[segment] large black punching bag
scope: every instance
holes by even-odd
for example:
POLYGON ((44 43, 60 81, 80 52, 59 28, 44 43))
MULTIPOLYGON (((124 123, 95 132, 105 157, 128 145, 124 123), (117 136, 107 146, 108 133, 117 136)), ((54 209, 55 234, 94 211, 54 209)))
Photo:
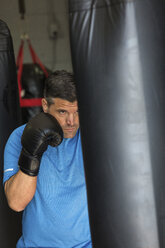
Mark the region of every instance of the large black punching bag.
POLYGON ((15 211, 10 210, 7 204, 5 196, 2 181, 3 183, 3 157, 4 147, 8 137, 12 130, 17 127, 20 122, 20 114, 18 92, 17 83, 16 68, 13 49, 12 39, 8 28, 6 24, 0 19, 0 115, 1 113, 0 122, 0 247, 5 248, 12 248, 16 247, 16 242, 20 236, 21 230, 20 225, 21 227, 21 215, 13 212, 15 211))
POLYGON ((93 247, 100 248, 165 248, 165 242, 165 120, 165 4, 164 0, 140 0, 136 1, 98 0, 69 0, 70 20, 70 31, 73 66, 77 87, 83 150, 87 188, 89 214, 93 247))

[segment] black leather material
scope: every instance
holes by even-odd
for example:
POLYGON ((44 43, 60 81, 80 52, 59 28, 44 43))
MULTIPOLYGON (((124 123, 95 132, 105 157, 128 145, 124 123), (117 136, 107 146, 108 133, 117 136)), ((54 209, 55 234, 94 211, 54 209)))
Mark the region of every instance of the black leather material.
POLYGON ((37 176, 39 172, 39 168, 40 164, 41 156, 32 156, 24 149, 22 149, 19 159, 19 162, 20 170, 26 174, 32 176, 37 176))
POLYGON ((12 39, 9 28, 6 23, 0 20, 0 115, 1 113, 0 122, 0 183, 0 230, 0 243, 3 248, 8 248, 15 247, 17 241, 21 234, 21 214, 15 213, 9 208, 4 194, 3 181, 3 160, 4 148, 7 140, 11 132, 21 123, 20 118, 20 113, 18 91, 17 83, 16 68, 13 47, 12 39))
MULTIPOLYGON (((25 99, 42 98, 43 96, 44 84, 46 77, 43 71, 38 64, 32 63, 24 63, 23 65, 23 69, 21 79, 22 91, 23 89, 24 94, 22 98, 25 99)), ((30 119, 41 112, 42 112, 42 106, 34 106, 32 107, 23 107, 21 108, 22 120, 22 124, 23 124, 27 123, 30 119)), ((47 67, 46 69, 49 74, 51 72, 47 67)))
POLYGON ((39 171, 40 160, 48 145, 50 145, 54 147, 57 146, 62 142, 63 138, 63 132, 61 127, 57 120, 51 115, 47 113, 42 112, 31 119, 30 120, 25 127, 24 131, 23 132, 21 140, 22 146, 23 147, 21 153, 18 164, 19 164, 21 170, 25 173, 31 176, 37 176, 39 171))
POLYGON ((69 0, 71 46, 73 66, 77 87, 81 131, 87 189, 90 222, 93 246, 97 248, 165 248, 165 242, 165 131, 165 47, 165 2, 161 0, 139 1, 93 0, 69 0))

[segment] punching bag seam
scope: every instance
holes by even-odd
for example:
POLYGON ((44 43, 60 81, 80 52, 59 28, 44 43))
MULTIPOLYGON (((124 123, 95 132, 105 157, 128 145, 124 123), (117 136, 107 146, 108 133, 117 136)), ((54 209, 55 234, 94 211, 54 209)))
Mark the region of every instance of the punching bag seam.
MULTIPOLYGON (((136 1, 131 0, 127 0, 125 1, 118 1, 114 3, 101 4, 94 6, 87 7, 82 9, 81 7, 81 9, 77 8, 76 10, 76 8, 72 10, 71 9, 73 8, 70 8, 69 13, 71 14, 76 12, 77 13, 84 12, 82 11, 86 11, 90 10, 88 11, 95 9, 99 9, 103 8, 117 5, 130 3, 134 3, 136 1)), ((92 6, 92 3, 91 4, 92 6)))

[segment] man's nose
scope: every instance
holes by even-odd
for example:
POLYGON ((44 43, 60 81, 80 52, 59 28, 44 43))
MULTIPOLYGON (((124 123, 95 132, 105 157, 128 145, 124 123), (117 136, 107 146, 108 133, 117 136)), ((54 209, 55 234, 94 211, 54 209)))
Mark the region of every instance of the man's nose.
POLYGON ((74 124, 74 115, 73 114, 69 114, 67 118, 67 124, 71 126, 75 125, 74 124))

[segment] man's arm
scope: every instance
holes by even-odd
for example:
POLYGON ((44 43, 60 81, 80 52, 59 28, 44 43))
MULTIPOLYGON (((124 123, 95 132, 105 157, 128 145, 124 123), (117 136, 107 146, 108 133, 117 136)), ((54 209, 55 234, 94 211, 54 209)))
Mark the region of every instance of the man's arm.
POLYGON ((17 173, 5 182, 5 192, 7 199, 9 205, 11 209, 18 212, 22 211, 28 204, 32 199, 35 193, 36 189, 37 180, 37 176, 33 177, 27 175, 21 171, 19 170, 17 173))
POLYGON ((37 181, 37 177, 39 170, 41 159, 43 154, 46 150, 48 145, 57 146, 62 142, 63 138, 63 132, 61 127, 57 121, 52 115, 44 113, 40 113, 29 121, 24 129, 21 139, 22 149, 19 158, 18 163, 20 170, 13 176, 5 182, 5 191, 9 206, 16 211, 22 211, 32 199, 35 193, 36 189, 37 181))

